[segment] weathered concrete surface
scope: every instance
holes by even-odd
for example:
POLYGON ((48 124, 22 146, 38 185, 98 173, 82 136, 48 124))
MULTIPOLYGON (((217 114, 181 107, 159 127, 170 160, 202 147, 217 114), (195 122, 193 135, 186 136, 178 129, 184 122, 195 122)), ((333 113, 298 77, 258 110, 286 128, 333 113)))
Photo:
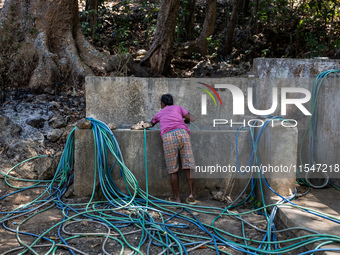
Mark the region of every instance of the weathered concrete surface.
POLYGON ((261 78, 268 77, 275 78, 305 78, 316 77, 320 73, 327 70, 336 69, 340 68, 340 59, 305 59, 273 58, 255 58, 253 61, 253 73, 261 78))
MULTIPOLYGON (((253 72, 256 76, 260 77, 259 82, 256 86, 256 93, 255 98, 256 104, 259 109, 269 109, 272 103, 272 88, 277 87, 280 93, 282 87, 303 88, 307 89, 312 93, 314 83, 316 75, 324 71, 340 68, 340 60, 295 59, 274 59, 258 58, 254 60, 253 72)), ((331 179, 336 185, 340 186, 340 172, 334 172, 334 168, 340 164, 338 156, 340 153, 340 143, 339 139, 340 135, 340 118, 336 117, 340 115, 340 91, 339 87, 340 81, 340 73, 328 75, 320 88, 318 96, 317 114, 318 118, 317 124, 315 146, 315 155, 316 163, 325 166, 331 179)), ((295 119, 298 123, 299 136, 298 140, 299 148, 310 120, 310 116, 305 116, 297 107, 292 105, 287 108, 287 114, 286 118, 295 119)), ((309 134, 307 134, 303 144, 301 154, 302 164, 308 164, 310 142, 309 139, 309 134)), ((311 100, 304 106, 311 112, 311 100)), ((300 95, 296 94, 293 98, 305 97, 303 94, 300 95)), ((274 115, 280 115, 279 106, 274 115)), ((298 162, 300 165, 300 153, 298 153, 298 162)))
MULTIPOLYGON (((201 102, 202 94, 207 94, 199 88, 206 89, 212 93, 212 91, 199 83, 205 83, 214 87, 214 84, 231 84, 239 87, 246 95, 247 87, 255 85, 255 79, 247 78, 205 79, 187 79, 153 78, 121 77, 86 77, 85 85, 86 89, 86 116, 95 118, 107 123, 112 122, 116 123, 118 128, 127 128, 141 120, 150 121, 155 114, 161 109, 160 104, 161 95, 169 93, 173 95, 174 99, 174 104, 180 105, 185 108, 197 118, 196 122, 200 129, 205 130, 225 130, 230 128, 229 125, 219 125, 213 128, 213 119, 233 119, 234 122, 238 122, 244 119, 244 116, 238 115, 233 116, 233 102, 232 95, 227 89, 223 89, 218 90, 222 102, 222 106, 215 95, 217 106, 208 94, 207 99, 207 115, 201 115, 201 102)), ((249 117, 250 113, 245 107, 245 115, 249 117)), ((240 126, 235 126, 231 129, 236 129, 240 126)))
MULTIPOLYGON (((302 210, 291 207, 280 206, 277 212, 277 217, 279 217, 287 227, 298 227, 307 228, 316 231, 321 234, 339 235, 339 224, 323 218, 314 215, 302 210)), ((301 206, 336 217, 340 220, 340 204, 338 203, 340 192, 332 187, 327 189, 312 189, 307 195, 293 201, 297 205, 301 206)), ((303 230, 293 230, 294 234, 298 236, 302 236, 313 233, 303 230)), ((340 248, 340 244, 324 245, 322 248, 340 248)), ((339 252, 326 251, 322 253, 318 251, 318 254, 323 254, 332 255, 339 254, 339 252)), ((315 248, 316 244, 311 247, 307 247, 310 249, 315 248)))
POLYGON ((330 79, 326 79, 320 90, 318 98, 318 117, 316 133, 315 148, 315 154, 316 162, 320 164, 325 164, 328 173, 333 182, 338 186, 340 186, 340 157, 339 159, 340 151, 340 102, 340 73, 337 78, 330 79), (333 85, 337 84, 337 86, 333 85))
MULTIPOLYGON (((266 181, 274 191, 282 196, 287 197, 294 195, 295 191, 295 182, 296 174, 295 167, 297 163, 297 147, 298 131, 296 127, 283 127, 280 121, 275 121, 266 127, 260 137, 259 150, 259 156, 266 181)), ((269 189, 262 178, 262 186, 264 194, 264 197, 266 204, 270 204, 275 203, 278 199, 281 200, 278 196, 269 189)), ((256 189, 257 197, 261 199, 261 189, 258 181, 256 189)))
MULTIPOLYGON (((283 87, 296 88, 304 88, 311 92, 315 77, 305 77, 330 69, 338 67, 339 60, 308 60, 256 59, 254 63, 254 69, 261 78, 235 78, 213 79, 177 79, 122 77, 86 77, 87 103, 87 116, 107 122, 115 122, 119 128, 127 128, 141 120, 150 120, 160 109, 160 96, 165 93, 171 93, 174 97, 176 103, 186 108, 197 117, 195 124, 202 130, 235 130, 251 119, 258 117, 250 112, 247 106, 247 99, 252 98, 256 109, 263 110, 271 108, 273 100, 272 89, 278 88, 278 105, 272 115, 280 115, 288 119, 297 120, 299 132, 298 141, 299 146, 309 123, 310 118, 294 105, 287 105, 287 115, 281 115, 281 90, 283 87), (207 95, 207 115, 201 115, 201 96, 206 93, 196 87, 207 88, 200 83, 205 83, 214 87, 217 84, 232 84, 241 89, 245 100, 245 115, 233 115, 233 97, 228 89, 217 91, 221 98, 223 105, 220 105, 216 97, 217 105, 215 106, 213 100, 207 95), (228 124, 213 126, 213 119, 222 119, 227 120, 228 124), (248 96, 247 87, 253 88, 253 94, 248 96), (231 127, 230 121, 238 122, 231 127)), ((340 104, 339 76, 329 75, 320 90, 319 97, 318 111, 316 159, 317 163, 332 166, 339 163, 337 156, 340 150, 339 140, 340 134, 340 118, 336 118, 340 113, 340 107, 333 107, 340 104)), ((307 135, 301 150, 302 164, 308 163, 309 147, 309 140, 307 135)), ((299 93, 288 93, 287 98, 303 98, 305 94, 299 93)), ((307 110, 311 109, 311 101, 303 104, 307 110)), ((333 174, 333 179, 337 184, 338 173, 333 174)), ((298 153, 298 165, 300 165, 300 153, 298 153)))
MULTIPOLYGON (((93 193, 94 180, 95 158, 95 151, 93 134, 91 129, 75 129, 75 145, 74 168, 74 194, 77 196, 89 196, 93 193)), ((97 179, 97 184, 99 183, 97 179)))
MULTIPOLYGON (((235 145, 236 131, 192 131, 191 136, 192 144, 196 165, 202 166, 219 164, 220 166, 227 165, 236 166, 235 145)), ((94 150, 92 130, 83 130, 77 129, 75 132, 75 183, 74 188, 76 196, 88 196, 92 194, 94 175, 94 150)), ((169 176, 165 167, 164 156, 161 138, 159 130, 148 130, 146 134, 148 174, 148 189, 150 194, 156 196, 168 196, 172 194, 169 176)), ((115 130, 114 134, 119 144, 126 165, 135 176, 141 188, 145 191, 146 183, 144 145, 144 131, 119 130, 115 130)), ((226 194, 234 198, 242 191, 247 183, 247 176, 239 176, 234 173, 228 174, 226 173, 212 174, 207 173, 200 176, 202 178, 195 178, 195 192, 198 197, 209 197, 212 191, 221 190, 226 194)), ((239 145, 240 161, 242 165, 249 162, 249 132, 240 132, 239 145)), ((184 171, 180 171, 180 189, 184 199, 189 191, 185 178, 184 171)), ((119 188, 125 190, 124 180, 120 175, 119 169, 114 167, 113 178, 119 188)), ((113 160, 112 157, 110 160, 112 165, 113 160)))

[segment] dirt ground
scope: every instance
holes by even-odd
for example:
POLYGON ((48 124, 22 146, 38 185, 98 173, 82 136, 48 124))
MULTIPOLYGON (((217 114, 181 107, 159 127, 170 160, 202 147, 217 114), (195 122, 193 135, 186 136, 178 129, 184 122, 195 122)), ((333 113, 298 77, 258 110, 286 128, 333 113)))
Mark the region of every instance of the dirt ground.
MULTIPOLYGON (((58 228, 57 224, 63 220, 63 211, 51 202, 45 205, 29 214, 8 220, 3 223, 0 228, 0 254, 18 254, 20 250, 16 250, 10 253, 5 252, 20 246, 18 239, 27 244, 30 244, 38 238, 21 234, 16 236, 15 230, 26 232, 39 236, 46 232, 46 237, 58 243, 60 239, 58 236, 58 228), (40 210, 41 212, 30 218, 30 215, 40 210), (53 206, 50 209, 44 210, 50 206, 53 206), (5 226, 11 230, 6 230, 5 226)), ((211 225, 220 212, 211 208, 224 208, 228 205, 226 203, 210 199, 197 199, 198 205, 206 208, 197 207, 188 211, 184 211, 177 207, 169 207, 181 216, 187 216, 192 220, 195 216, 200 222, 211 225)), ((88 218, 79 216, 77 221, 70 220, 64 223, 65 227, 64 232, 62 230, 60 235, 64 238, 70 237, 72 233, 107 233, 107 228, 103 225, 95 221, 88 221, 88 218)), ((211 228, 206 227, 207 232, 196 226, 192 222, 176 217, 174 217, 165 223, 174 225, 168 229, 171 231, 176 231, 178 236, 181 234, 200 236, 203 238, 186 237, 195 241, 205 240, 209 237, 209 233, 214 233, 211 228)), ((5 212, 11 211, 19 206, 29 202, 40 194, 44 190, 36 188, 23 191, 0 200, 0 206, 1 218, 5 216, 5 212)), ((67 244, 83 252, 79 253, 75 251, 75 254, 103 254, 102 246, 105 241, 105 237, 101 236, 86 236, 68 240, 67 244)), ((228 235, 222 234, 227 239, 238 244, 244 243, 239 239, 232 236, 233 235, 242 236, 242 225, 240 221, 234 217, 224 216, 215 221, 214 226, 229 233, 228 235)), ((124 237, 128 243, 137 248, 141 238, 144 238, 141 231, 128 234, 129 232, 141 230, 138 225, 134 224, 117 223, 115 225, 120 227, 119 230, 124 233, 124 237)), ((253 213, 242 215, 242 218, 259 228, 266 230, 267 224, 264 216, 253 213)), ((69 197, 61 200, 66 204, 78 209, 84 208, 90 198, 83 198, 69 197)), ((244 235, 249 238, 255 240, 262 240, 265 233, 261 233, 250 226, 244 224, 244 235)), ((120 216, 116 213, 124 214, 127 217, 137 218, 136 212, 131 207, 115 211, 105 211, 106 217, 111 216, 120 216)), ((120 254, 122 247, 117 241, 109 239, 105 245, 105 249, 108 254, 120 254)), ((217 254, 213 247, 204 245, 190 252, 190 254, 205 255, 217 254)), ((162 222, 161 216, 165 221, 170 216, 165 214, 160 215, 156 210, 146 210, 155 222, 162 222)), ((10 188, 0 179, 0 198, 14 191, 10 188)), ((246 203, 230 211, 239 213, 251 210, 251 205, 246 203)), ((224 245, 218 245, 218 248, 231 254, 244 254, 224 245)), ((163 251, 159 246, 152 244, 150 247, 150 254, 159 254, 163 251)), ((278 235, 279 240, 284 240, 294 236, 289 232, 285 232, 278 235)), ((72 254, 68 249, 58 248, 55 254, 60 255, 65 254, 72 254)), ((148 238, 141 248, 142 254, 147 254, 148 245, 150 240, 148 238)), ((50 247, 33 249, 39 254, 44 254, 48 251, 50 247)), ((124 249, 123 254, 129 254, 133 251, 124 242, 124 249)), ((42 240, 37 244, 48 244, 51 242, 42 240)), ((276 229, 283 228, 279 222, 276 222, 276 229)), ((259 244, 248 242, 248 244, 258 248, 259 244)), ((97 209, 105 208, 106 204, 98 205, 97 209)), ((117 233, 117 231, 111 228, 111 233, 117 233)), ((69 217, 76 213, 69 212, 69 217)), ((124 239, 118 235, 115 235, 121 240, 124 239)), ((152 226, 146 225, 146 227, 154 228, 152 226)), ((189 249, 196 245, 186 247, 189 249)), ((33 254, 30 251, 25 254, 33 254)), ((98 216, 98 213, 92 214, 98 216)))

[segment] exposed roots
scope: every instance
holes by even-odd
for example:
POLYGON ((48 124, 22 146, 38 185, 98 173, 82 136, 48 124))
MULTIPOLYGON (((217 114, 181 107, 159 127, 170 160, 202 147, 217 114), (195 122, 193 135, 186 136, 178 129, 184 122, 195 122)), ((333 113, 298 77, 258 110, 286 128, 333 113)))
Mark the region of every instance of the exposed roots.
POLYGON ((192 55, 192 53, 200 51, 199 42, 197 39, 195 40, 184 43, 181 44, 177 46, 176 47, 174 50, 174 55, 183 58, 183 57, 190 58, 192 55))
POLYGON ((94 75, 94 73, 90 67, 84 63, 78 53, 76 41, 74 39, 71 32, 69 32, 66 41, 65 49, 64 51, 59 53, 59 55, 64 57, 66 58, 72 73, 77 76, 78 76, 81 81, 86 75, 94 75))
POLYGON ((110 61, 110 57, 107 53, 96 50, 94 46, 89 43, 85 38, 80 28, 77 29, 76 37, 76 41, 80 56, 86 64, 88 66, 92 68, 96 68, 98 70, 103 73, 108 73, 113 70, 112 61, 110 61))
POLYGON ((97 68, 106 74, 106 69, 99 65, 101 63, 95 58, 90 58, 89 54, 79 53, 78 52, 79 47, 71 32, 68 33, 65 41, 64 42, 64 47, 59 47, 59 52, 52 53, 48 47, 49 43, 45 32, 40 32, 34 42, 34 51, 38 58, 38 62, 36 66, 29 82, 29 87, 35 91, 39 91, 47 87, 54 88, 59 82, 66 82, 75 86, 81 85, 83 82, 86 75, 95 75, 92 69, 97 68))
POLYGON ((30 79, 29 83, 29 87, 34 90, 38 90, 41 88, 47 87, 55 82, 55 75, 57 72, 57 63, 56 65, 57 56, 49 51, 48 46, 48 41, 47 37, 45 33, 40 32, 37 37, 34 44, 34 49, 38 57, 38 64, 35 69, 30 79))
POLYGON ((82 32, 78 17, 78 7, 76 1, 61 0, 57 1, 21 0, 7 0, 0 14, 0 70, 2 74, 0 78, 0 102, 3 97, 5 86, 27 86, 36 92, 42 92, 45 88, 58 89, 65 86, 79 87, 83 85, 86 76, 90 75, 105 76, 113 75, 120 76, 131 74, 138 76, 148 76, 147 72, 142 68, 134 63, 132 58, 124 55, 112 56, 105 52, 100 52, 88 42, 82 32), (21 69, 23 62, 26 67, 21 69))

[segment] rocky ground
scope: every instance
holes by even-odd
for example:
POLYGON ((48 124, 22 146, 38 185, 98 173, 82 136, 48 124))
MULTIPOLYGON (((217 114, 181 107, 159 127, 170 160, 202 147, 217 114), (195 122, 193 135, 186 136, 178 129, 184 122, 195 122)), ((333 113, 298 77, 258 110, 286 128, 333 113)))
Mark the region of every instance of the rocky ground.
POLYGON ((84 91, 63 92, 47 91, 44 94, 36 95, 31 94, 24 89, 12 89, 7 91, 7 101, 0 109, 0 163, 2 172, 7 171, 15 165, 27 159, 40 155, 45 155, 54 156, 54 158, 44 158, 34 162, 27 167, 21 168, 20 173, 12 172, 13 175, 18 174, 25 178, 42 179, 50 177, 53 173, 53 169, 58 161, 68 135, 73 128, 78 120, 85 117, 85 98, 84 91), (39 163, 44 160, 43 164, 39 163))

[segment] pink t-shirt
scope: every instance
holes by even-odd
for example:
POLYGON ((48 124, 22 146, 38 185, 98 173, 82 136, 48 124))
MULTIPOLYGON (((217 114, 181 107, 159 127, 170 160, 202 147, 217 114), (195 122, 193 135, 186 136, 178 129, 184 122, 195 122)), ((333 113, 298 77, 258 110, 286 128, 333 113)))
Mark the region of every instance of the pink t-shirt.
POLYGON ((158 122, 160 123, 161 129, 161 136, 162 136, 167 132, 177 129, 183 129, 187 130, 190 135, 190 132, 188 126, 184 123, 183 116, 189 113, 189 112, 182 107, 178 105, 167 105, 161 110, 156 114, 152 120, 152 123, 156 124, 158 122))

